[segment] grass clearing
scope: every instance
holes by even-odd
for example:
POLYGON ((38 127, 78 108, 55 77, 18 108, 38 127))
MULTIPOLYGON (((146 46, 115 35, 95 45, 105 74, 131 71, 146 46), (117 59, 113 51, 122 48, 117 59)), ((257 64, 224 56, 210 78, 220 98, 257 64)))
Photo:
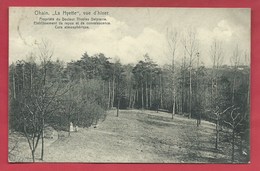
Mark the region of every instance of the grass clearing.
MULTIPOLYGON (((73 132, 70 137, 66 136, 61 137, 55 141, 47 140, 47 146, 45 152, 44 162, 79 162, 102 163, 110 162, 117 163, 203 163, 211 162, 216 163, 222 163, 230 161, 230 145, 226 142, 221 142, 219 146, 219 150, 214 150, 215 132, 215 124, 206 121, 202 121, 201 127, 197 127, 195 119, 189 119, 182 116, 176 115, 171 120, 171 114, 163 112, 145 111, 147 110, 120 110, 119 117, 116 117, 116 110, 109 111, 105 121, 98 123, 97 128, 82 128, 77 132, 73 132)), ((13 150, 9 156, 10 160, 19 162, 24 161, 30 162, 30 151, 28 145, 23 137, 20 137, 18 150, 13 150)), ((9 144, 14 144, 14 136, 9 136, 9 144)), ((40 145, 36 154, 36 158, 39 158, 40 145)))

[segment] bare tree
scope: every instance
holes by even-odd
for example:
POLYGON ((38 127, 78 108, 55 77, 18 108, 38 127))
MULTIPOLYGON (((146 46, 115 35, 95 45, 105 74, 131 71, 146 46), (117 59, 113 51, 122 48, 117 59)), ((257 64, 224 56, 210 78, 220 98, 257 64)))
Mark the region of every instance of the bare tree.
POLYGON ((212 68, 211 85, 211 94, 212 98, 211 102, 214 103, 216 98, 218 97, 218 70, 221 65, 222 65, 223 59, 223 52, 222 43, 218 41, 215 39, 212 44, 211 46, 210 53, 211 58, 212 62, 212 68))
POLYGON ((182 40, 182 44, 184 48, 184 49, 187 53, 189 58, 189 64, 188 68, 189 72, 189 113, 189 118, 191 118, 192 114, 192 67, 194 59, 195 59, 198 48, 198 42, 196 36, 196 31, 190 28, 184 36, 182 40))
MULTIPOLYGON (((250 56, 247 51, 244 51, 244 59, 245 65, 249 67, 250 65, 250 56)), ((250 75, 248 78, 248 84, 247 99, 247 104, 249 108, 250 102, 250 75)))
POLYGON ((170 50, 170 52, 172 56, 172 76, 171 74, 172 78, 171 77, 172 81, 172 97, 173 101, 172 106, 173 104, 172 111, 172 120, 175 114, 176 98, 176 88, 175 81, 176 83, 175 68, 175 60, 176 52, 178 41, 178 31, 176 29, 172 30, 167 29, 167 37, 168 43, 170 50))
MULTIPOLYGON (((38 46, 39 51, 40 53, 39 57, 40 57, 42 63, 43 73, 43 94, 46 94, 46 82, 47 70, 47 66, 51 59, 53 55, 53 50, 51 46, 50 48, 49 42, 45 41, 42 41, 42 44, 38 46)), ((43 111, 42 114, 42 125, 43 129, 42 130, 42 136, 41 134, 42 140, 42 147, 41 156, 41 160, 43 160, 44 152, 44 128, 45 122, 44 118, 45 113, 43 111)), ((53 99, 54 101, 54 98, 53 99)))
POLYGON ((222 115, 226 113, 229 109, 233 107, 234 106, 231 106, 222 111, 221 110, 219 106, 216 106, 216 108, 213 113, 215 117, 214 120, 216 121, 215 125, 216 123, 215 132, 216 130, 215 139, 215 149, 218 149, 219 140, 220 126, 220 122, 222 115))
POLYGON ((236 130, 238 127, 246 117, 245 113, 243 116, 239 111, 239 108, 237 107, 232 106, 231 109, 230 113, 229 114, 229 120, 224 120, 224 124, 225 122, 229 127, 230 125, 230 127, 232 131, 232 148, 231 161, 234 162, 235 150, 235 144, 236 138, 235 136, 236 130))
POLYGON ((235 48, 231 57, 230 61, 233 67, 234 73, 233 81, 232 90, 232 104, 234 104, 236 89, 235 91, 236 87, 237 75, 238 68, 240 64, 240 61, 241 53, 238 47, 238 45, 236 45, 236 48, 235 48))
MULTIPOLYGON (((219 101, 217 101, 218 97, 219 97, 218 90, 218 86, 219 68, 222 64, 223 60, 223 52, 222 43, 219 41, 215 39, 214 39, 211 46, 210 51, 210 55, 212 63, 212 71, 210 79, 211 79, 211 101, 210 101, 212 109, 216 108, 220 108, 218 106, 219 101)), ((219 132, 217 127, 218 127, 220 117, 219 112, 214 112, 216 116, 216 146, 215 146, 217 150, 218 138, 219 132)), ((221 114, 223 114, 222 112, 221 114)))
MULTIPOLYGON (((24 100, 21 102, 24 107, 23 116, 23 129, 29 145, 32 155, 33 161, 35 161, 35 151, 37 148, 40 138, 42 143, 41 154, 41 160, 43 160, 44 154, 44 129, 46 116, 58 109, 54 105, 57 97, 63 95, 67 90, 62 89, 62 85, 58 78, 55 82, 48 80, 48 71, 51 60, 53 53, 53 51, 48 41, 42 41, 38 46, 38 57, 40 60, 40 64, 35 67, 30 69, 30 83, 28 87, 24 93, 24 100)), ((34 65, 33 63, 30 65, 34 65)))

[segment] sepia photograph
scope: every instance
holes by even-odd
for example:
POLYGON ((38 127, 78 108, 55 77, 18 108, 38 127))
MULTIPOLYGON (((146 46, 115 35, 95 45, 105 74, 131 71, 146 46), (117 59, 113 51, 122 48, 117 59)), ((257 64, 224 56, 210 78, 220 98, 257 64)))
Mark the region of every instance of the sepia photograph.
POLYGON ((8 159, 10 163, 42 163, 46 162, 87 163, 241 163, 250 164, 250 76, 251 54, 251 8, 178 8, 114 7, 9 7, 9 29, 8 102, 8 159))

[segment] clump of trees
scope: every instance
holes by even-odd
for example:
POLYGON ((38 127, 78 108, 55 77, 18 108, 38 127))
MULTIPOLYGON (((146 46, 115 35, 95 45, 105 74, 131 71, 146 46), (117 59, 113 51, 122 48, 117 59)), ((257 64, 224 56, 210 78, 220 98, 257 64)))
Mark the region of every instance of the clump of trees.
MULTIPOLYGON (((69 125, 71 121, 78 126, 88 127, 93 124, 97 123, 99 119, 104 119, 106 114, 105 111, 107 108, 107 100, 104 95, 105 91, 103 79, 99 77, 99 73, 90 78, 81 76, 82 77, 75 77, 79 74, 84 74, 76 71, 77 64, 65 66, 63 62, 59 61, 52 61, 52 57, 53 53, 48 42, 42 40, 42 43, 37 46, 37 54, 32 54, 28 60, 13 62, 9 67, 9 126, 10 130, 14 130, 23 133, 27 140, 31 152, 33 163, 35 160, 35 151, 41 142, 41 155, 40 159, 44 160, 44 129, 48 124, 59 130, 65 130, 69 132, 69 125), (40 61, 35 61, 37 57, 40 61)), ((95 73, 98 69, 100 68, 95 68, 95 73)))

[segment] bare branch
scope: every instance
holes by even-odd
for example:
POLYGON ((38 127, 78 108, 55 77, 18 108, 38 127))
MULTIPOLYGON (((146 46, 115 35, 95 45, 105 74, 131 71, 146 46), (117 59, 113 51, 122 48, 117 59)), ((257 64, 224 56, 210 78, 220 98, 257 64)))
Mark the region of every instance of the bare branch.
POLYGON ((235 107, 233 106, 235 105, 231 106, 227 108, 222 112, 220 113, 223 114, 229 110, 229 109, 235 107))
POLYGON ((224 120, 224 124, 225 123, 229 125, 233 128, 234 128, 234 125, 229 122, 228 122, 224 120))
POLYGON ((235 120, 233 115, 234 111, 238 110, 240 108, 233 108, 230 114, 230 115, 233 121, 234 120, 235 120))

